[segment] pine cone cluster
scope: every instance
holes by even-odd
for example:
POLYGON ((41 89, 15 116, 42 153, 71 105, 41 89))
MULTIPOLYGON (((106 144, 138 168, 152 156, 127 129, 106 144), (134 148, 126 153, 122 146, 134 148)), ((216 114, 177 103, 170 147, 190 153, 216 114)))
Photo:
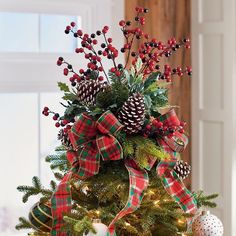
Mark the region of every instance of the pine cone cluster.
POLYGON ((58 134, 58 140, 60 140, 63 146, 66 146, 64 147, 68 150, 73 150, 73 147, 71 143, 67 132, 66 132, 62 129, 61 129, 58 134))
POLYGON ((139 93, 136 93, 131 96, 128 99, 123 105, 121 109, 118 114, 118 120, 124 125, 124 129, 123 129, 126 133, 131 134, 136 133, 141 130, 144 123, 145 113, 144 97, 139 93))
POLYGON ((107 87, 108 86, 106 82, 101 83, 101 82, 93 80, 86 80, 81 82, 80 82, 77 87, 77 95, 79 99, 79 101, 83 103, 85 105, 92 106, 96 104, 96 95, 101 91, 103 92, 107 87))
POLYGON ((191 171, 191 167, 188 163, 181 160, 178 160, 176 163, 175 167, 174 165, 174 170, 180 179, 184 179, 187 178, 191 171))

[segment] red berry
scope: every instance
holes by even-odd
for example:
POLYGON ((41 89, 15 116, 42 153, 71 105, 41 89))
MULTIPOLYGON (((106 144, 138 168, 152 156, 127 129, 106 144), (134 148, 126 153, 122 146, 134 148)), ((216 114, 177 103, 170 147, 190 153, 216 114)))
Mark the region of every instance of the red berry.
POLYGON ((101 72, 104 70, 103 67, 99 67, 98 70, 101 72))
POLYGON ((103 53, 103 56, 107 56, 107 52, 105 50, 103 53))
POLYGON ((115 73, 117 77, 118 75, 118 78, 121 74, 121 72, 120 71, 116 71, 115 73))
POLYGON ((60 123, 58 122, 56 122, 55 125, 57 128, 60 127, 60 123))
POLYGON ((68 129, 71 129, 71 125, 67 125, 66 128, 66 129, 70 130, 68 129))
POLYGON ((71 30, 71 26, 66 26, 66 30, 68 31, 71 30))
POLYGON ((62 123, 64 125, 68 124, 68 120, 63 120, 62 123))
POLYGON ((186 44, 185 47, 186 49, 190 49, 191 48, 190 44, 186 44))
POLYGON ((112 38, 108 38, 108 42, 111 43, 112 43, 112 38))
POLYGON ((135 11, 139 12, 137 11, 139 11, 139 7, 135 7, 135 11))
POLYGON ((81 68, 79 71, 80 74, 83 74, 84 72, 83 68, 82 70, 81 68))
POLYGON ((152 123, 155 127, 160 127, 158 125, 158 121, 157 120, 153 120, 152 123))
POLYGON ((74 27, 75 27, 76 23, 75 22, 71 22, 71 26, 74 27))
POLYGON ((149 123, 147 126, 146 124, 146 129, 149 130, 151 130, 151 125, 149 123))
POLYGON ((79 36, 82 36, 83 34, 82 30, 78 30, 77 33, 79 36))
POLYGON ((49 108, 48 107, 44 107, 43 111, 47 112, 48 110, 49 112, 49 108))
POLYGON ((180 128, 179 131, 180 133, 184 133, 184 129, 182 128, 180 128))
POLYGON ((129 45, 128 43, 124 45, 125 50, 126 49, 129 49, 130 47, 130 43, 129 45))
POLYGON ((95 45, 99 42, 95 39, 92 41, 94 45, 95 45))
POLYGON ((50 114, 47 112, 42 113, 46 116, 48 116, 50 114))
POLYGON ((138 12, 141 13, 145 12, 144 11, 144 8, 139 8, 138 12))
POLYGON ((63 72, 65 76, 67 76, 69 72, 70 71, 66 68, 64 68, 63 72))
POLYGON ((125 26, 126 22, 123 20, 122 19, 119 23, 120 26, 123 27, 125 26))
POLYGON ((69 78, 70 82, 74 82, 75 80, 75 78, 74 77, 70 77, 70 80, 69 78))
POLYGON ((109 28, 108 26, 104 26, 103 30, 101 31, 105 34, 108 32, 109 28))
POLYGON ((54 115, 53 118, 53 120, 57 120, 58 118, 58 117, 54 115))
POLYGON ((99 81, 103 81, 104 79, 104 77, 103 76, 99 76, 98 79, 99 81))
POLYGON ((57 63, 58 66, 61 66, 62 65, 62 61, 58 60, 57 63))
POLYGON ((116 69, 114 67, 109 70, 113 73, 115 73, 116 69))

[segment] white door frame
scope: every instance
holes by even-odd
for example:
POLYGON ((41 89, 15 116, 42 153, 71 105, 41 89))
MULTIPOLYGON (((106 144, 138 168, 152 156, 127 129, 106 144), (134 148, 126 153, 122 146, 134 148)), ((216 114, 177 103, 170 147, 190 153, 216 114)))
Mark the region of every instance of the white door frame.
POLYGON ((224 224, 224 235, 229 236, 235 236, 236 234, 236 144, 236 78, 235 73, 236 59, 236 21, 235 17, 236 11, 235 0, 192 0, 192 61, 193 65, 192 92, 192 140, 193 190, 202 189, 208 193, 215 190, 219 193, 218 208, 212 211, 221 218, 224 224))

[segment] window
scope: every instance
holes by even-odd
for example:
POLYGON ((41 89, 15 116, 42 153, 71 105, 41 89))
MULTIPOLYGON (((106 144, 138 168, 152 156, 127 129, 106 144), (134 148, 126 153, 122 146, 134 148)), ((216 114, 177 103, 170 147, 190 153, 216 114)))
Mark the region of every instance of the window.
MULTIPOLYGON (((76 21, 78 26, 90 33, 100 28, 106 24, 111 25, 117 25, 118 20, 123 18, 123 1, 105 0, 60 0, 56 1, 50 0, 42 0, 38 1, 32 0, 0 0, 0 98, 0 105, 1 109, 0 124, 1 170, 0 175, 3 193, 0 197, 0 236, 24 236, 26 232, 19 232, 14 229, 20 215, 27 217, 30 208, 38 199, 33 197, 27 204, 23 204, 21 200, 22 195, 15 189, 20 184, 31 184, 31 180, 34 175, 38 175, 46 186, 53 177, 49 167, 44 160, 45 156, 54 150, 57 143, 57 134, 58 130, 54 125, 54 121, 41 115, 41 110, 45 104, 54 110, 59 111, 63 109, 58 102, 61 96, 55 82, 66 80, 62 74, 61 69, 56 66, 57 57, 62 55, 79 68, 84 66, 82 61, 73 53, 78 41, 73 37, 64 34, 65 26, 72 21, 76 21)), ((119 31, 118 26, 116 30, 110 32, 112 37, 117 40, 117 44, 121 44, 123 39, 115 36, 119 31)))
POLYGON ((0 15, 0 51, 5 52, 39 52, 43 53, 58 52, 66 52, 71 53, 77 45, 77 40, 72 37, 64 37, 63 32, 67 24, 73 21, 77 23, 78 27, 81 28, 81 17, 64 15, 47 14, 27 13, 1 12, 0 15))

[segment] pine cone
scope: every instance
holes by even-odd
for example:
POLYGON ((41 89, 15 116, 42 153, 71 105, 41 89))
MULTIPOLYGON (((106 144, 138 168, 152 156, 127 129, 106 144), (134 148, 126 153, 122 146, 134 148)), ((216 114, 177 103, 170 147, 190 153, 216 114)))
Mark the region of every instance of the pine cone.
POLYGON ((129 134, 137 133, 138 131, 142 129, 142 125, 144 124, 145 113, 145 109, 144 100, 142 95, 138 93, 136 93, 131 96, 128 99, 123 105, 121 109, 118 114, 118 119, 124 126, 124 131, 129 134))
POLYGON ((86 105, 90 106, 91 105, 95 105, 96 101, 96 96, 100 91, 104 91, 107 86, 108 86, 106 82, 101 83, 101 82, 93 80, 86 80, 81 82, 80 82, 78 86, 77 87, 77 95, 79 99, 79 101, 86 105))
POLYGON ((188 163, 181 160, 178 160, 176 163, 175 167, 174 165, 174 170, 180 179, 184 179, 187 178, 191 171, 191 167, 188 163))
POLYGON ((67 150, 73 150, 73 147, 71 143, 67 132, 63 132, 65 131, 62 129, 61 129, 58 134, 58 140, 60 140, 62 144, 63 145, 64 145, 67 150))

